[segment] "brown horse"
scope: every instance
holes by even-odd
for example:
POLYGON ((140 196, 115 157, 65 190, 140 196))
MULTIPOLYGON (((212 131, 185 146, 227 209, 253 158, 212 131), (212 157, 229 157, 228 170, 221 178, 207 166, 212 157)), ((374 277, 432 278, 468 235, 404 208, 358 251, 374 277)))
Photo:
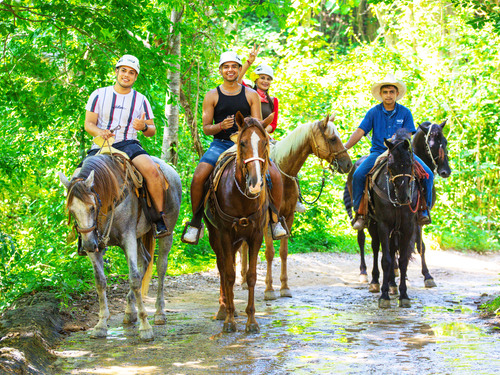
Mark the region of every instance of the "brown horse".
POLYGON ((217 317, 220 320, 224 319, 223 332, 236 332, 234 297, 233 288, 235 280, 235 254, 244 241, 249 247, 249 262, 250 266, 246 276, 248 284, 248 302, 246 310, 247 315, 246 332, 259 332, 259 326, 255 318, 254 292, 257 276, 256 272, 258 253, 263 240, 264 233, 267 223, 267 213, 269 205, 269 199, 266 187, 265 177, 269 166, 269 137, 264 128, 273 120, 268 117, 263 123, 252 117, 243 118, 240 112, 236 113, 235 119, 239 129, 236 144, 236 157, 227 164, 218 182, 212 174, 210 186, 209 197, 205 205, 204 218, 209 234, 209 240, 217 258, 217 265, 220 275, 220 305, 217 317))
MULTIPOLYGON (((319 158, 328 162, 336 170, 341 173, 348 173, 353 165, 336 128, 328 115, 325 119, 302 125, 293 130, 287 137, 277 143, 271 150, 271 158, 281 171, 283 181, 284 191, 280 212, 285 218, 288 228, 292 227, 294 219, 295 209, 299 195, 297 175, 310 154, 314 154, 319 158)), ((266 232, 265 236, 267 268, 265 296, 265 300, 273 300, 277 298, 272 285, 272 267, 275 251, 272 237, 266 232)), ((281 286, 280 293, 281 297, 292 297, 288 284, 287 267, 288 245, 288 238, 280 240, 281 274, 281 286)), ((243 246, 242 253, 242 268, 243 286, 245 289, 246 250, 243 246)))

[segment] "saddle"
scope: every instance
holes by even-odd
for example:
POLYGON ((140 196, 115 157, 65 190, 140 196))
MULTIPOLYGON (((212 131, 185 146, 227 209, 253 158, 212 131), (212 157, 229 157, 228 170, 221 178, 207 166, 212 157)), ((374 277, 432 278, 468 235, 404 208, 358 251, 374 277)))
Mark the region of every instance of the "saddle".
MULTIPOLYGON (((375 191, 376 192, 381 193, 380 189, 374 182, 387 164, 388 151, 386 151, 377 158, 375 163, 371 170, 368 173, 365 182, 365 187, 358 211, 359 214, 367 216, 370 208, 371 212, 375 212, 371 197, 371 193, 375 191)), ((417 205, 417 209, 420 211, 426 210, 427 208, 423 186, 420 182, 421 179, 429 177, 425 171, 425 170, 418 161, 414 160, 414 171, 417 183, 419 198, 417 205)))

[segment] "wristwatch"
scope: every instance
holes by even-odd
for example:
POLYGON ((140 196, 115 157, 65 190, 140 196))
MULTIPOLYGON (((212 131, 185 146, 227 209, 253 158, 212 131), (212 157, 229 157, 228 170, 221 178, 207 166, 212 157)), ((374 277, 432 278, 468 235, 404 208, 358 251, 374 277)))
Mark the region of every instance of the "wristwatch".
POLYGON ((148 124, 145 124, 145 127, 140 131, 145 132, 148 130, 148 124))

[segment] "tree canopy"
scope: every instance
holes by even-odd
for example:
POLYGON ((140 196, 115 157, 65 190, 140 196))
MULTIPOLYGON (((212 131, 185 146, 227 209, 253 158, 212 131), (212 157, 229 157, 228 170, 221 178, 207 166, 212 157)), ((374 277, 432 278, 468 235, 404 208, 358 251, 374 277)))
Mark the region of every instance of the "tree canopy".
MULTIPOLYGON (((114 63, 124 53, 134 54, 141 60, 141 73, 134 87, 149 98, 160 130, 155 138, 140 140, 151 154, 161 156, 163 127, 169 126, 164 113, 166 99, 180 107, 180 119, 177 169, 184 187, 179 227, 189 217, 189 183, 199 158, 189 124, 193 122, 201 130, 201 103, 206 92, 220 83, 216 65, 221 52, 232 48, 244 57, 255 43, 262 46, 256 63, 265 62, 276 70, 271 94, 280 99, 280 118, 275 136, 279 138, 298 125, 334 113, 344 143, 374 102, 368 89, 390 71, 406 83, 409 92, 401 102, 412 110, 416 122, 431 121, 439 123, 448 118, 446 129, 453 172, 449 180, 436 179, 438 199, 427 235, 444 248, 491 250, 500 248, 499 242, 500 113, 499 84, 500 1, 470 0, 300 0, 180 1, 176 0, 132 1, 19 0, 0 2, 1 67, 0 86, 1 147, 0 172, 0 308, 7 306, 17 295, 46 288, 54 289, 67 300, 92 284, 90 264, 77 256, 74 239, 67 240, 68 231, 63 187, 58 183, 57 170, 70 175, 91 144, 83 128, 85 102, 94 89, 114 83, 114 63), (181 98, 169 94, 169 71, 180 70, 181 98), (170 50, 172 35, 181 35, 180 55, 170 50), (179 22, 172 22, 170 15, 173 10, 182 15, 179 22)), ((331 176, 320 201, 296 218, 291 246, 293 251, 355 251, 356 242, 341 203, 345 176, 331 176)), ((177 273, 203 268, 215 259, 205 238, 198 246, 184 246, 176 234, 169 273, 177 273)), ((319 160, 311 158, 302 171, 301 184, 307 197, 317 195, 322 178, 319 160)), ((110 249, 109 274, 121 276, 126 265, 118 249, 110 249)), ((363 141, 350 153, 353 160, 367 153, 369 142, 363 141)), ((200 135, 200 144, 205 150, 212 138, 200 135)))

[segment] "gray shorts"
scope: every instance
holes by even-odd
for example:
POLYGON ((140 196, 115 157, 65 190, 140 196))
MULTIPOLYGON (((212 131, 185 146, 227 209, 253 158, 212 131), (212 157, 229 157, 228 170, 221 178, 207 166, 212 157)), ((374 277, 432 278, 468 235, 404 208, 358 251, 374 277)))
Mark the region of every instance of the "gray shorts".
MULTIPOLYGON (((125 141, 118 142, 113 144, 112 147, 125 153, 129 156, 130 160, 132 160, 136 157, 143 154, 149 155, 142 147, 138 140, 123 140, 125 141)), ((87 153, 87 157, 95 155, 99 151, 100 147, 90 149, 87 153)), ((77 166, 81 168, 83 161, 77 166)))

